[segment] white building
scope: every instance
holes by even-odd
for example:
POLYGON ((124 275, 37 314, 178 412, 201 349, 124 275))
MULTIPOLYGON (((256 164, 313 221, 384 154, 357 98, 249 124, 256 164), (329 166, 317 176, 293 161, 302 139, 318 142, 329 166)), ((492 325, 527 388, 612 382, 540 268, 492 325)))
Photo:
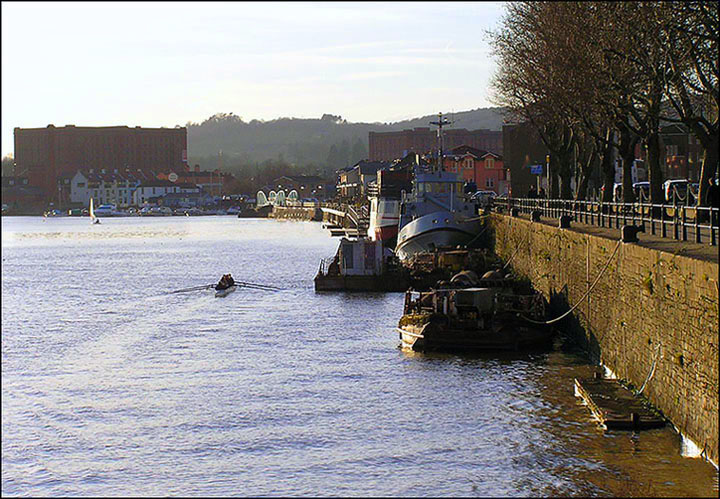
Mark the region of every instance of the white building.
POLYGON ((100 171, 86 170, 78 170, 71 180, 70 187, 70 202, 75 203, 80 203, 86 207, 89 203, 89 198, 93 198, 96 205, 105 204, 114 204, 120 207, 126 207, 133 204, 133 192, 139 184, 148 179, 148 175, 139 170, 132 172, 128 169, 121 173, 116 169, 110 172, 101 169, 100 171))
POLYGON ((141 206, 149 203, 151 198, 157 198, 170 193, 176 193, 181 192, 181 187, 168 180, 158 180, 156 179, 143 182, 134 189, 132 198, 134 206, 141 206))

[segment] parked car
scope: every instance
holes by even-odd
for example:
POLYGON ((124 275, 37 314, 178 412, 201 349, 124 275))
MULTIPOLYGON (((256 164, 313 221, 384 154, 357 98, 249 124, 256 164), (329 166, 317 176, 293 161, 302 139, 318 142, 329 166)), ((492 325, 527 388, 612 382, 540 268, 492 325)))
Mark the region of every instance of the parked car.
POLYGON ((674 179, 672 180, 668 180, 663 184, 663 188, 666 202, 673 202, 676 195, 677 195, 679 201, 685 201, 686 199, 688 185, 691 183, 685 179, 674 179))
POLYGON ((649 202, 650 196, 650 183, 646 181, 641 182, 637 182, 633 184, 633 189, 636 199, 636 201, 641 202, 649 202))
POLYGON ((486 190, 480 190, 471 195, 471 200, 476 201, 480 207, 484 207, 490 205, 498 195, 494 191, 486 190))

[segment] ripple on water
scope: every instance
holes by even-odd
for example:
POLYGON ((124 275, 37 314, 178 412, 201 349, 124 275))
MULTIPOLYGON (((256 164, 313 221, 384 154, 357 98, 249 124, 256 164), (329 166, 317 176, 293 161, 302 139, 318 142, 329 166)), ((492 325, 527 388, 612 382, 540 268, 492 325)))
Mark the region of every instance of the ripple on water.
POLYGON ((602 432, 572 393, 572 378, 590 374, 593 369, 582 358, 558 353, 468 356, 426 355, 398 350, 395 327, 402 305, 403 294, 314 293, 312 283, 319 260, 335 253, 337 242, 316 224, 216 217, 107 220, 98 232, 79 219, 47 220, 2 217, 2 495, 129 495, 564 496, 717 496, 717 473, 709 464, 680 456, 681 439, 669 429, 631 435, 602 432), (211 290, 173 294, 168 291, 211 283, 228 270, 239 280, 272 284, 286 289, 276 293, 245 289, 216 300, 211 290), (44 276, 30 292, 26 286, 44 276))

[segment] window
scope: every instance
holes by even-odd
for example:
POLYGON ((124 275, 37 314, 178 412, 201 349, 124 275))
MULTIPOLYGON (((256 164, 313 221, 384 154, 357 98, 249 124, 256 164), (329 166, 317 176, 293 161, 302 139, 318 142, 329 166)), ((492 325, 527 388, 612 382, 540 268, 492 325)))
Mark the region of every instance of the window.
POLYGON ((494 179, 490 177, 489 176, 486 180, 486 187, 494 187, 494 179))
POLYGON ((82 188, 80 187, 85 187, 85 183, 83 182, 78 182, 77 185, 77 187, 82 188))
POLYGON ((494 158, 490 157, 486 159, 486 168, 493 168, 495 167, 494 162, 494 158))
POLYGON ((470 158, 468 158, 464 160, 464 167, 467 169, 472 169, 473 167, 473 160, 470 158))

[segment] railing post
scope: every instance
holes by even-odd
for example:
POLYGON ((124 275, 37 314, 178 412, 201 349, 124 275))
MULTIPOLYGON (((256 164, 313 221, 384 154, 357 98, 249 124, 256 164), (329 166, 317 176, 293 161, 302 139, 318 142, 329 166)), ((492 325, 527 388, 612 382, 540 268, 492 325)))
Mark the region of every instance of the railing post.
POLYGON ((675 240, 679 240, 679 222, 678 211, 677 196, 674 196, 673 203, 674 203, 673 226, 673 237, 675 240))
POLYGON ((652 207, 650 207, 650 217, 649 217, 651 225, 651 234, 654 235, 656 234, 656 230, 654 220, 652 209, 652 207))
POLYGON ((687 241, 687 236, 686 215, 686 206, 683 205, 681 208, 682 212, 682 220, 681 218, 682 224, 682 239, 683 241, 687 241))
POLYGON ((695 232, 695 242, 697 243, 701 243, 701 230, 699 222, 700 215, 701 211, 701 207, 697 204, 696 203, 695 210, 694 226, 695 232))

